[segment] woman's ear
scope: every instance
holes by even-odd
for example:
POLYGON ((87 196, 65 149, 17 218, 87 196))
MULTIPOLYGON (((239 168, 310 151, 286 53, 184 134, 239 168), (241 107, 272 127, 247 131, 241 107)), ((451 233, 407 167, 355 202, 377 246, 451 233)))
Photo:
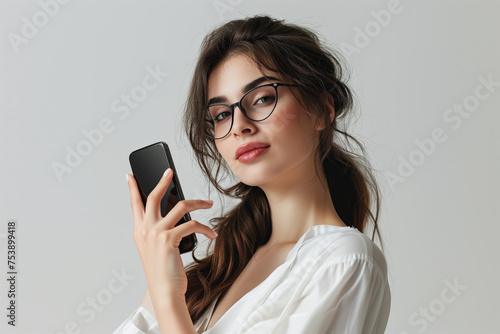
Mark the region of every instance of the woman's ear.
MULTIPOLYGON (((334 100, 332 96, 332 95, 327 92, 324 92, 325 99, 327 99, 327 103, 326 105, 329 111, 330 115, 330 124, 334 121, 335 115, 334 100)), ((317 126, 316 125, 316 130, 323 130, 326 126, 323 122, 319 122, 321 123, 317 126)))

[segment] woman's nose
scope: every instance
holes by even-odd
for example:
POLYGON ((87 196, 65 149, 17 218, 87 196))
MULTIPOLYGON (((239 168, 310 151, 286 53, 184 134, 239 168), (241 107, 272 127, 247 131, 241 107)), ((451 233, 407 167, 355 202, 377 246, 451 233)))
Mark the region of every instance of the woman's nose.
POLYGON ((240 134, 244 131, 247 130, 251 131, 255 131, 255 123, 246 117, 243 112, 238 106, 235 106, 234 109, 233 120, 233 124, 231 132, 235 133, 236 134, 240 134))

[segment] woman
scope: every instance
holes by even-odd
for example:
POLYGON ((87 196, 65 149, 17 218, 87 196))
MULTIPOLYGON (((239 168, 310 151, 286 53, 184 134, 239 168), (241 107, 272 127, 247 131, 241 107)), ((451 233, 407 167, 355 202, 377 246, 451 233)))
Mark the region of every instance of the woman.
POLYGON ((148 287, 142 304, 114 333, 368 333, 383 333, 389 316, 390 296, 385 257, 373 241, 375 233, 380 237, 377 225, 379 193, 368 163, 364 158, 343 148, 342 139, 353 139, 364 152, 362 145, 338 126, 353 106, 353 96, 346 83, 340 63, 310 30, 264 16, 257 16, 241 20, 234 20, 216 29, 205 38, 195 71, 185 111, 184 125, 198 162, 208 179, 222 193, 242 201, 224 216, 212 219, 214 230, 194 220, 174 227, 185 213, 212 206, 201 200, 181 200, 163 219, 159 212, 159 204, 172 178, 172 173, 166 173, 148 199, 145 211, 134 179, 128 176, 134 220, 134 236, 145 272, 148 287), (213 252, 183 268, 178 246, 182 238, 192 233, 202 233, 215 242, 213 252), (222 188, 218 180, 221 168, 241 181, 228 189, 222 188), (372 240, 364 234, 369 216, 373 221, 372 240), (375 217, 369 208, 374 202, 376 209, 375 217))

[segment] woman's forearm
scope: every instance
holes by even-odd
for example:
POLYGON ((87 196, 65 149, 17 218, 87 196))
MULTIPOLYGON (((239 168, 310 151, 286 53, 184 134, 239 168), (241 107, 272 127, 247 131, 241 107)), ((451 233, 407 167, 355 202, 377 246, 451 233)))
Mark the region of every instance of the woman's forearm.
POLYGON ((197 334, 191 319, 185 300, 185 296, 171 296, 171 297, 159 300, 154 302, 154 307, 158 323, 162 334, 197 334))

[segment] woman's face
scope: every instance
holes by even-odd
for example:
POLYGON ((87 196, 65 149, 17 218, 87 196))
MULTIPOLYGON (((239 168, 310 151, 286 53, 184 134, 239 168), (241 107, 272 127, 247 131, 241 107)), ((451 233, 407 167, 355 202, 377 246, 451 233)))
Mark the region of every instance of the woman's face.
MULTIPOLYGON (((272 114, 265 120, 258 122, 252 121, 245 117, 239 108, 235 106, 233 125, 231 131, 225 138, 215 140, 216 147, 236 177, 242 182, 251 186, 263 186, 267 184, 286 185, 307 171, 309 175, 316 143, 314 137, 315 132, 313 123, 307 114, 302 108, 290 90, 295 87, 278 86, 278 102, 272 114), (242 145, 252 142, 266 143, 269 147, 261 155, 254 159, 246 162, 236 159, 236 151, 242 145)), ((291 83, 282 81, 277 73, 265 70, 261 71, 251 59, 244 55, 233 55, 218 64, 210 76, 208 84, 208 98, 221 97, 225 99, 219 103, 230 104, 240 100, 246 91, 242 91, 247 84, 265 75, 277 78, 277 80, 265 80, 255 85, 258 86, 273 82, 291 83)))

